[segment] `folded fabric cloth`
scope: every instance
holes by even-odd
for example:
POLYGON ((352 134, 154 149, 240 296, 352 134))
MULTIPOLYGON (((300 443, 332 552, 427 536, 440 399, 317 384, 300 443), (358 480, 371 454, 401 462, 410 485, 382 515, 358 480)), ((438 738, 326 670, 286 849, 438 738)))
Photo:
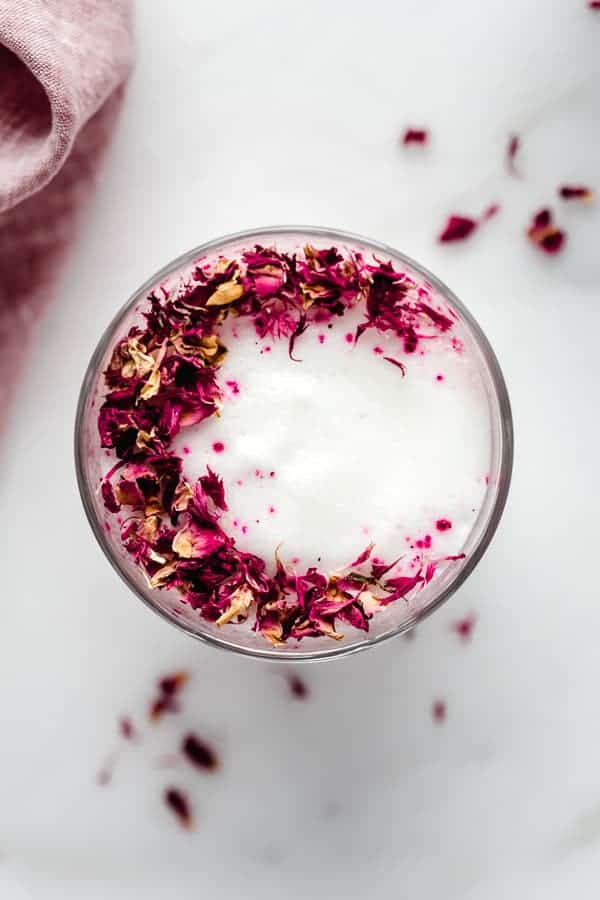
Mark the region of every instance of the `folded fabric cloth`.
POLYGON ((80 213, 91 190, 101 155, 108 143, 132 59, 130 0, 0 0, 0 428, 4 421, 10 392, 22 361, 33 323, 50 294, 62 260, 75 236, 80 213))

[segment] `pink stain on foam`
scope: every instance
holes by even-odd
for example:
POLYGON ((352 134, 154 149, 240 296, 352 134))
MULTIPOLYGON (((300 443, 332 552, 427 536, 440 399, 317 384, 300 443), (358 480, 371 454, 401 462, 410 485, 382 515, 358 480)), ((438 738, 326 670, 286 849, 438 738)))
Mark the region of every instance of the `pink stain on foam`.
POLYGON ((383 355, 384 352, 383 348, 378 345, 373 348, 373 353, 377 355, 383 355))
POLYGON ((321 308, 317 308, 313 317, 313 321, 317 323, 326 323, 330 321, 331 315, 328 311, 321 308))
POLYGON ((241 530, 243 535, 247 534, 248 530, 248 526, 246 525, 242 525, 241 530))
POLYGON ((452 529, 452 523, 449 519, 445 518, 441 518, 436 521, 436 527, 438 531, 443 532, 452 529))
POLYGON ((230 390, 233 395, 238 395, 240 392, 239 383, 235 380, 226 380, 226 385, 230 390))
POLYGON ((437 374, 436 376, 436 380, 437 382, 441 382, 444 381, 444 375, 442 374, 437 374))
POLYGON ((275 507, 272 505, 270 505, 268 509, 268 510, 270 514, 274 514, 276 511, 275 507))
POLYGON ((423 538, 416 541, 416 547, 420 549, 428 549, 431 547, 432 539, 430 534, 426 534, 423 538))
POLYGON ((354 342, 354 335, 351 333, 346 333, 345 338, 346 343, 351 344, 355 343, 354 342))
POLYGON ((191 452, 189 447, 188 446, 184 446, 182 449, 182 451, 185 455, 189 455, 190 453, 191 452))
POLYGON ((217 441, 213 443, 212 448, 215 453, 220 453, 224 452, 225 448, 225 447, 224 443, 220 441, 217 441))
POLYGON ((318 336, 318 340, 321 345, 324 344, 324 343, 326 339, 326 335, 322 333, 321 332, 318 336))

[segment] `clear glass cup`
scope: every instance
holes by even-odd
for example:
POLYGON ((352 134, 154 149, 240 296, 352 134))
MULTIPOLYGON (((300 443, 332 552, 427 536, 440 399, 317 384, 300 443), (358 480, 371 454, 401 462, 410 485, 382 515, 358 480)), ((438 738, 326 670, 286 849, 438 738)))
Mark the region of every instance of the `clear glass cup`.
POLYGON ((97 541, 113 567, 132 591, 152 610, 184 632, 210 645, 256 658, 294 662, 339 657, 365 649, 407 631, 449 599, 463 583, 481 559, 500 521, 509 488, 513 459, 513 431, 509 397, 498 362, 486 337, 469 311, 443 283, 418 263, 390 247, 349 233, 321 228, 292 226, 268 228, 226 236, 197 247, 169 263, 142 285, 117 313, 101 338, 87 368, 81 389, 75 422, 75 456, 78 485, 86 514, 97 541), (219 628, 184 603, 177 591, 151 588, 144 574, 124 549, 118 536, 107 528, 106 512, 100 493, 100 482, 106 468, 106 456, 101 448, 97 428, 97 413, 104 391, 102 374, 107 365, 115 342, 140 320, 140 308, 151 289, 190 266, 198 257, 222 254, 231 258, 256 243, 289 251, 308 242, 321 246, 338 246, 375 254, 380 258, 396 262, 419 282, 427 282, 435 294, 452 308, 473 339, 478 355, 478 363, 488 399, 492 447, 487 491, 480 511, 463 549, 465 558, 449 567, 420 591, 409 605, 399 600, 372 617, 368 633, 353 629, 338 642, 325 637, 291 641, 280 647, 271 647, 262 636, 251 631, 248 625, 219 628))

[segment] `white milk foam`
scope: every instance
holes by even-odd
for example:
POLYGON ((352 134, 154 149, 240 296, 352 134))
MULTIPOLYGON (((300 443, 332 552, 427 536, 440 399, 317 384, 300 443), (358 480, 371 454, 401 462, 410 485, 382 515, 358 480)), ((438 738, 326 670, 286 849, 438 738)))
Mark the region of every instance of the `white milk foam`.
POLYGON ((460 552, 473 527, 484 498, 492 451, 489 405, 478 352, 466 327, 458 322, 448 334, 419 342, 417 353, 406 355, 398 338, 369 329, 355 346, 345 340, 364 316, 362 305, 333 322, 333 328, 316 324, 297 340, 294 354, 301 362, 289 361, 287 340, 258 339, 251 322, 238 320, 225 325, 221 337, 230 350, 218 377, 226 393, 222 414, 180 434, 173 448, 183 456, 185 476, 194 480, 210 465, 224 480, 230 510, 221 521, 240 548, 272 561, 277 546, 283 560, 300 568, 315 565, 322 571, 333 571, 351 562, 371 541, 375 544, 373 555, 390 562, 400 555, 415 556, 415 541, 431 535, 431 549, 424 551, 429 559, 460 552), (435 528, 437 519, 450 520, 453 528, 441 533, 435 528), (383 355, 402 360, 407 374, 383 359, 383 355), (226 386, 227 380, 239 384, 239 393, 226 386), (213 450, 214 441, 226 446, 220 454, 213 450))

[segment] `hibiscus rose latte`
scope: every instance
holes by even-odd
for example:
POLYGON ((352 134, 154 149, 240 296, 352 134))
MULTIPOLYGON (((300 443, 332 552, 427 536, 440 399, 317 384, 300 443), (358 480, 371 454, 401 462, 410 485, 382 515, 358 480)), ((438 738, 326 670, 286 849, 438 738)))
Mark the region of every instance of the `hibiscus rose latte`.
POLYGON ((227 645, 299 655, 369 642, 412 623, 469 572, 491 534, 507 489, 506 455, 510 446, 509 412, 502 421, 503 383, 487 342, 462 306, 405 259, 352 238, 285 233, 237 237, 202 250, 160 276, 127 307, 98 351, 102 363, 88 392, 85 443, 93 492, 92 515, 102 520, 102 542, 126 578, 146 600, 191 631, 227 645))

